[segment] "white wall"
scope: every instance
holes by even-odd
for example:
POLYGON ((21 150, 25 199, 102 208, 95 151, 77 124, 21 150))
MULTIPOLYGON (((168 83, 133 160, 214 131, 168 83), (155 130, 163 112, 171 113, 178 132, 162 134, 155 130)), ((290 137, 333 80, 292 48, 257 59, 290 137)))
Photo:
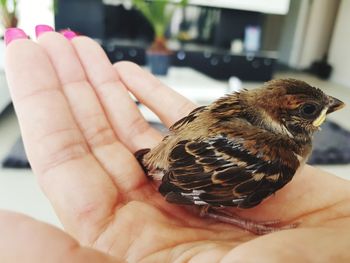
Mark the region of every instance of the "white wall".
POLYGON ((304 43, 303 47, 301 51, 299 62, 299 69, 307 68, 316 60, 320 60, 328 50, 334 26, 334 24, 337 14, 339 4, 339 0, 313 0, 311 5, 309 14, 308 21, 303 43, 304 43))
POLYGON ((286 17, 282 36, 279 49, 280 55, 279 61, 291 67, 299 69, 307 69, 316 60, 320 60, 327 51, 328 49, 339 5, 339 0, 292 0, 290 7, 290 11, 286 17))
MULTIPOLYGON (((35 39, 35 26, 38 24, 45 24, 49 25, 54 26, 53 1, 54 0, 22 0, 18 2, 18 12, 19 22, 18 27, 22 28, 32 39, 35 39)), ((5 49, 3 44, 0 40, 0 71, 3 70, 4 64, 4 59, 5 49)), ((0 36, 4 34, 5 30, 0 22, 0 36)))
POLYGON ((19 17, 19 27, 21 28, 29 35, 33 38, 35 37, 35 33, 34 29, 37 24, 45 24, 53 26, 54 24, 54 18, 52 6, 54 2, 51 0, 22 0, 18 1, 19 17))
POLYGON ((309 12, 310 0, 293 0, 290 4, 289 12, 285 18, 282 33, 279 50, 279 62, 286 65, 296 68, 298 67, 299 57, 303 43, 304 33, 307 21, 308 14, 309 12))
POLYGON ((350 88, 350 0, 342 0, 340 5, 337 19, 330 48, 329 61, 333 68, 333 72, 331 78, 332 81, 342 84, 350 88))

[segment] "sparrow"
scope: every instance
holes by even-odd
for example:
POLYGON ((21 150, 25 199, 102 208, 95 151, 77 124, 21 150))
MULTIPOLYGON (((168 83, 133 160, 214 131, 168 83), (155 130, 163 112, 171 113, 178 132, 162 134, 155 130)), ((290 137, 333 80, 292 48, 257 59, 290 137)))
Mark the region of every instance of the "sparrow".
POLYGON ((232 224, 256 234, 263 234, 282 229, 294 227, 297 225, 278 227, 279 221, 257 222, 242 218, 232 213, 223 212, 222 208, 233 207, 248 209, 256 206, 290 182, 296 172, 306 161, 312 150, 312 138, 315 131, 319 130, 327 115, 346 106, 343 102, 302 81, 294 79, 278 79, 267 82, 260 88, 252 90, 244 90, 227 95, 206 106, 200 106, 171 126, 169 132, 155 148, 138 150, 135 155, 147 175, 159 183, 159 191, 168 202, 183 205, 192 205, 201 207, 201 215, 232 224))

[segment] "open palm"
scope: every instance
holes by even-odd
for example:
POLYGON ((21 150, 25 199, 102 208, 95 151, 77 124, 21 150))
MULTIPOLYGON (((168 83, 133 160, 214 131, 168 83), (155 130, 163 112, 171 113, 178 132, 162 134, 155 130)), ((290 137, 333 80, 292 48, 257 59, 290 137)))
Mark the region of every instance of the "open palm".
MULTIPOLYGON (((339 261, 350 257, 347 247, 347 241, 350 230, 350 187, 349 183, 308 166, 295 176, 292 182, 258 207, 252 209, 236 211, 239 215, 255 220, 279 219, 286 223, 299 222, 298 228, 282 231, 259 237, 232 226, 200 218, 195 210, 166 203, 151 181, 147 179, 133 155, 137 149, 155 146, 162 138, 161 134, 149 126, 130 97, 129 91, 156 114, 167 127, 194 109, 195 105, 161 83, 151 75, 132 63, 124 62, 112 66, 100 46, 88 37, 76 37, 71 42, 56 32, 42 34, 37 43, 30 40, 16 40, 8 46, 6 72, 28 156, 33 169, 43 190, 50 200, 65 229, 76 241, 66 233, 23 216, 1 211, 1 229, 17 242, 25 243, 26 247, 22 255, 35 261, 41 248, 50 254, 51 263, 57 257, 57 261, 92 262, 124 262, 279 262, 286 259, 292 262, 314 261, 321 262, 338 256, 339 261), (24 224, 26 231, 20 228, 13 232, 14 225, 24 224), (40 241, 47 249, 38 245, 40 241)), ((11 250, 11 242, 6 242, 7 252, 11 250)))

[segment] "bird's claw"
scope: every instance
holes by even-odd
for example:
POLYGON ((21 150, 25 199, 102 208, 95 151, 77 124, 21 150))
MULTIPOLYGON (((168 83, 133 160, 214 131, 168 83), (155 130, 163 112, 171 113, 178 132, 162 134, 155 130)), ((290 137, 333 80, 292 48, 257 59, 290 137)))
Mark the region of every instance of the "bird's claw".
POLYGON ((300 223, 294 223, 286 225, 281 225, 281 220, 256 221, 251 220, 242 218, 235 214, 224 210, 218 210, 208 207, 204 207, 199 214, 203 217, 208 217, 216 220, 222 222, 234 225, 240 228, 248 231, 256 235, 262 235, 283 230, 292 229, 297 227, 300 223))

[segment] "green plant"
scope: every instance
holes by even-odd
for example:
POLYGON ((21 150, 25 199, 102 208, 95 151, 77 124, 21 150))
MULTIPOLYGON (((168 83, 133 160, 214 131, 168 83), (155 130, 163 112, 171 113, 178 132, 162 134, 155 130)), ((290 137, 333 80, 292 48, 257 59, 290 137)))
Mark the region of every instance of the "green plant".
POLYGON ((159 52, 167 52, 168 50, 166 44, 165 32, 177 7, 182 6, 182 7, 187 6, 188 0, 182 0, 178 1, 170 0, 132 0, 133 4, 145 17, 150 23, 154 30, 155 38, 153 43, 150 49, 151 50, 159 52))
POLYGON ((58 0, 53 0, 52 5, 52 10, 54 14, 57 14, 58 12, 58 0))
POLYGON ((14 27, 18 26, 17 25, 17 13, 16 15, 17 7, 17 0, 0 0, 0 7, 1 17, 2 23, 5 28, 14 27))

